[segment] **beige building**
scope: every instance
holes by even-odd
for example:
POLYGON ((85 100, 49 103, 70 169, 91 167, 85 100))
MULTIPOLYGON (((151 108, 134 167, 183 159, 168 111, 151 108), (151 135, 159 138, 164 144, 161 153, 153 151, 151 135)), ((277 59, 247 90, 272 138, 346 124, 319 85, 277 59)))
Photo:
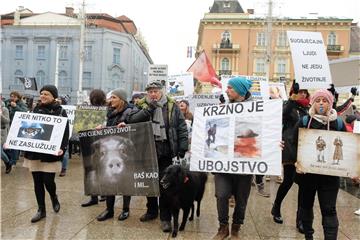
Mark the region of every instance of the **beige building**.
MULTIPOLYGON (((273 18, 272 23, 271 36, 269 40, 271 42, 269 51, 267 51, 268 38, 267 35, 267 26, 265 17, 256 17, 253 9, 249 9, 245 13, 238 0, 214 0, 213 6, 200 22, 198 33, 197 55, 204 49, 213 65, 218 75, 231 74, 267 76, 267 60, 270 59, 269 72, 269 78, 271 81, 286 80, 288 84, 294 77, 294 72, 289 45, 287 39, 286 30, 299 31, 306 31, 321 32, 326 46, 329 60, 341 58, 346 58, 350 56, 351 29, 355 27, 352 19, 342 18, 325 18, 321 17, 309 18, 273 18), (271 53, 267 58, 267 52, 271 53)), ((356 44, 360 44, 358 38, 356 44)))

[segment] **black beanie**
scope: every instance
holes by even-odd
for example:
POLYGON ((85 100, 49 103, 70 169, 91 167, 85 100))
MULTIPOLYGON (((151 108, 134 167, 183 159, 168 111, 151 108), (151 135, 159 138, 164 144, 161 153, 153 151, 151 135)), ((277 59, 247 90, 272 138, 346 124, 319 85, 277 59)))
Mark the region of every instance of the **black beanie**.
POLYGON ((55 99, 58 98, 58 91, 56 87, 57 86, 51 85, 46 85, 44 86, 40 89, 40 93, 45 90, 46 91, 50 92, 55 99))

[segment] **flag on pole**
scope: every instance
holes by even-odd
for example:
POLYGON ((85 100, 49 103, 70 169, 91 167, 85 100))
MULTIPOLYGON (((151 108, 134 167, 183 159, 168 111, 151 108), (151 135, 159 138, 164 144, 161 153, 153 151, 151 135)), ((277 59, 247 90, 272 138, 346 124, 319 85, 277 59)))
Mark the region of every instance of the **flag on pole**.
POLYGON ((192 58, 192 53, 193 47, 192 46, 188 46, 187 49, 187 58, 192 58))
POLYGON ((202 51, 202 52, 189 68, 186 72, 193 72, 194 79, 196 79, 201 82, 208 82, 213 85, 216 85, 217 87, 221 88, 222 85, 220 81, 217 77, 216 73, 212 65, 205 52, 206 51, 202 51))
POLYGON ((25 90, 33 90, 37 91, 37 87, 36 80, 33 76, 32 78, 26 77, 19 77, 19 80, 24 84, 25 90))

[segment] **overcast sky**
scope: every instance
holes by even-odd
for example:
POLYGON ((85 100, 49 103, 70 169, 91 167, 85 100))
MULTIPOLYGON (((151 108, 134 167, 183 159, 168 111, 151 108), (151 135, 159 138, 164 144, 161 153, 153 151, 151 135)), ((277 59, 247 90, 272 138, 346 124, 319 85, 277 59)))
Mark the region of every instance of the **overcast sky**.
MULTIPOLYGON (((105 0, 86 0, 86 12, 98 12, 107 13, 115 17, 125 15, 133 20, 145 39, 148 45, 150 54, 155 64, 168 64, 169 68, 169 74, 176 73, 185 72, 194 60, 186 57, 187 46, 196 46, 198 37, 197 33, 200 19, 202 19, 205 13, 209 12, 209 7, 213 5, 214 0, 105 0)), ((280 17, 286 16, 291 17, 309 16, 309 13, 316 13, 320 16, 329 16, 353 18, 355 23, 360 21, 360 0, 274 0, 274 15, 280 17)), ((12 12, 19 6, 23 6, 31 10, 36 13, 40 13, 49 11, 61 13, 65 13, 65 6, 73 6, 77 13, 82 1, 75 0, 1 0, 0 14, 12 12)), ((268 0, 238 0, 245 12, 249 8, 254 8, 257 14, 266 14, 268 0)))

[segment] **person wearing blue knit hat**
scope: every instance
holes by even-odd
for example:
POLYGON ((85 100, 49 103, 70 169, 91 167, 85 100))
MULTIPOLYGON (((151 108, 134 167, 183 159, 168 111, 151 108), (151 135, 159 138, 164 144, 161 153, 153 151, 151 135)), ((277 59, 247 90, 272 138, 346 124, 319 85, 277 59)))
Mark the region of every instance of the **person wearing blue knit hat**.
POLYGON ((226 92, 229 98, 230 102, 241 102, 245 100, 249 100, 250 97, 251 99, 251 94, 249 91, 252 85, 252 82, 244 77, 235 77, 230 79, 228 82, 228 86, 226 92))
MULTIPOLYGON (((229 199, 233 194, 235 198, 235 204, 231 229, 231 238, 238 239, 238 236, 241 224, 244 224, 245 215, 247 203, 251 188, 251 184, 253 176, 251 175, 220 173, 216 173, 214 178, 215 182, 215 193, 217 204, 217 208, 219 224, 220 226, 216 235, 213 239, 225 239, 230 235, 229 226, 229 199)), ((249 91, 253 83, 244 77, 234 77, 229 80, 226 92, 231 103, 249 101, 251 98, 251 94, 249 91)))

